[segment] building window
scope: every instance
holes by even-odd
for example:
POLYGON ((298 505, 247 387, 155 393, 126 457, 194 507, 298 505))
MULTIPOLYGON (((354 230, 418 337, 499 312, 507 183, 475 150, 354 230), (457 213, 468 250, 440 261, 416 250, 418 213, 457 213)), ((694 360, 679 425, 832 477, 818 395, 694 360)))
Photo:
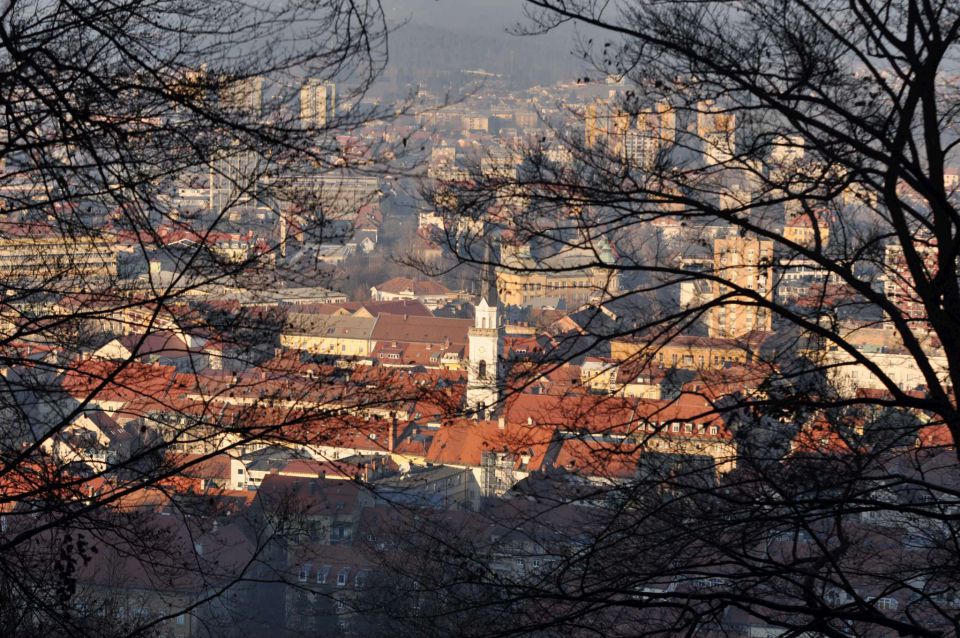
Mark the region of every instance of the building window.
POLYGON ((316 584, 326 584, 327 577, 331 569, 331 565, 325 565, 318 569, 316 577, 316 584))
POLYGON ((898 600, 890 597, 883 597, 876 600, 876 606, 878 610, 888 611, 897 610, 899 606, 898 600))
POLYGON ((179 614, 176 618, 176 624, 181 626, 186 624, 186 614, 179 614))
POLYGON ((487 369, 487 365, 485 360, 481 360, 478 367, 478 377, 481 379, 486 379, 487 369))
POLYGON ((349 579, 350 567, 344 567, 338 572, 337 581, 337 587, 345 587, 349 579))
POLYGON ((311 570, 311 566, 309 563, 302 566, 299 573, 299 582, 306 582, 309 576, 311 570))

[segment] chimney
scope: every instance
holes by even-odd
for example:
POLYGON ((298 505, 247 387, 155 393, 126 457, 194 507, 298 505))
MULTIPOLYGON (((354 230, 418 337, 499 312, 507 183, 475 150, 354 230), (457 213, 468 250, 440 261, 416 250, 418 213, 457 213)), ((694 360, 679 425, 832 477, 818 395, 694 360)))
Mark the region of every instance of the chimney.
POLYGON ((389 428, 388 439, 388 452, 393 453, 396 445, 398 433, 397 417, 395 413, 393 413, 389 428))

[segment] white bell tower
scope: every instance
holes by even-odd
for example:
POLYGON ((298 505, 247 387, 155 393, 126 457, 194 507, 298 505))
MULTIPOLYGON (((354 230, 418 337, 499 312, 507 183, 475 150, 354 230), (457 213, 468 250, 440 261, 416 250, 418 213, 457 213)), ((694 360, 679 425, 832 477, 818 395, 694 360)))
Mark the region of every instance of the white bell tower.
POLYGON ((492 263, 488 260, 484 268, 483 289, 479 303, 475 307, 475 319, 474 326, 468 330, 468 379, 466 397, 466 410, 479 418, 490 418, 497 409, 501 398, 502 368, 500 361, 503 331, 498 311, 498 298, 495 282, 492 276, 492 263))

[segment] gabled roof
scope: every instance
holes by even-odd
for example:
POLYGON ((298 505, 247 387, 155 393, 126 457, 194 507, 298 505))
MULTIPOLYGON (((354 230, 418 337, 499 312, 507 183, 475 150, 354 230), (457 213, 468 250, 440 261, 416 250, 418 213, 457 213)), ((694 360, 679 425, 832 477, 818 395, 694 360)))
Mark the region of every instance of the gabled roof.
POLYGON ((358 316, 363 315, 373 317, 383 313, 397 315, 430 317, 433 316, 432 312, 424 305, 420 301, 411 299, 404 299, 400 300, 352 302, 344 305, 353 308, 352 312, 358 316))
POLYGON ((722 419, 715 409, 700 397, 685 394, 674 400, 659 400, 588 394, 568 395, 513 394, 507 398, 505 408, 506 422, 517 424, 537 424, 565 430, 621 435, 628 435, 649 430, 649 426, 656 426, 658 434, 669 436, 693 436, 723 439, 729 437, 729 433, 722 426, 722 419), (718 425, 718 432, 712 436, 695 430, 692 434, 682 430, 676 433, 662 425, 675 424, 718 425))
POLYGON ((192 349, 177 335, 169 331, 159 331, 144 335, 140 334, 128 334, 119 338, 120 344, 135 357, 150 355, 155 355, 169 357, 181 357, 188 356, 192 352, 199 352, 199 349, 192 349))
POLYGON ((345 516, 358 510, 361 488, 358 484, 351 481, 268 474, 262 480, 258 490, 259 497, 266 511, 270 512, 274 508, 281 508, 286 512, 295 512, 307 516, 345 516))
POLYGON ((360 316, 324 315, 308 313, 289 312, 287 318, 286 327, 284 331, 290 334, 306 335, 320 337, 359 339, 370 339, 378 319, 360 316))
MULTIPOLYGON (((531 427, 523 425, 505 425, 502 429, 497 421, 483 421, 461 420, 445 426, 436 431, 426 455, 427 462, 443 464, 471 466, 480 466, 483 452, 504 452, 527 457, 525 469, 534 469, 542 465, 548 446, 555 436, 552 428, 537 426, 531 427)), ((517 463, 522 463, 523 459, 517 458, 517 463)))
POLYGON ((442 344, 446 342, 462 346, 466 344, 468 332, 473 324, 473 320, 451 318, 385 314, 381 313, 373 332, 372 338, 377 341, 388 341, 442 344))
POLYGON ((86 399, 102 385, 94 400, 111 401, 128 401, 145 398, 152 399, 165 396, 173 381, 176 370, 172 366, 149 365, 134 363, 123 364, 109 361, 83 360, 65 374, 62 383, 63 387, 70 395, 79 400, 86 399))
POLYGON ((404 277, 396 277, 372 287, 378 291, 396 294, 410 294, 414 296, 422 296, 455 295, 453 292, 438 282, 431 280, 420 280, 404 277))

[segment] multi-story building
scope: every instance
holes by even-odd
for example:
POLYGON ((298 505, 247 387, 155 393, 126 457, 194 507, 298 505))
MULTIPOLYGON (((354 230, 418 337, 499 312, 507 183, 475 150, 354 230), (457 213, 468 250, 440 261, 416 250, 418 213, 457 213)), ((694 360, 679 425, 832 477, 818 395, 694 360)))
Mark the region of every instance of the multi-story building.
POLYGON ((300 116, 301 126, 306 129, 324 128, 336 113, 336 88, 333 82, 325 82, 315 78, 311 78, 306 80, 300 91, 300 116))
POLYGON ((740 340, 681 335, 670 337, 660 337, 651 339, 639 338, 616 339, 611 341, 611 358, 619 362, 633 360, 642 363, 648 362, 666 368, 674 368, 690 370, 699 370, 709 368, 720 368, 728 365, 750 363, 762 343, 760 335, 755 339, 740 340))
POLYGON ((84 282, 101 281, 116 277, 117 271, 118 250, 110 238, 85 235, 66 236, 47 224, 0 224, 0 272, 8 285, 26 286, 41 284, 54 287, 62 285, 65 290, 76 291, 84 282))
POLYGON ((434 310, 456 300, 459 295, 438 282, 431 280, 417 280, 405 277, 395 277, 376 286, 371 287, 371 299, 375 301, 418 300, 431 310, 434 310))
POLYGON ((343 171, 318 174, 286 174, 274 176, 264 181, 264 185, 281 201, 308 202, 323 206, 324 218, 328 220, 352 220, 363 206, 378 201, 381 194, 379 180, 376 176, 356 175, 343 171))
POLYGON ((796 167, 798 163, 804 159, 805 153, 805 146, 804 137, 797 135, 782 136, 778 136, 773 142, 769 157, 769 170, 780 172, 788 171, 796 167))
POLYGON ((257 196, 259 178, 258 159, 255 152, 236 144, 217 153, 209 167, 209 198, 208 207, 210 211, 219 214, 228 209, 247 204, 257 196))
POLYGON ((614 103, 612 97, 605 100, 597 100, 587 105, 584 111, 584 136, 586 147, 606 150, 617 156, 623 156, 627 134, 631 127, 631 116, 627 111, 614 103))
POLYGON ((755 298, 754 294, 771 303, 773 299, 773 268, 774 246, 772 241, 737 236, 715 239, 714 244, 713 274, 725 282, 713 281, 713 300, 718 304, 710 309, 708 315, 708 330, 711 337, 736 338, 755 331, 768 332, 772 329, 772 313, 755 298))
POLYGON ((461 126, 464 130, 471 131, 483 131, 485 132, 489 130, 489 118, 484 115, 472 113, 464 114, 461 120, 461 126))
POLYGON ((829 238, 829 224, 825 216, 817 211, 810 213, 788 211, 785 220, 783 238, 804 247, 813 248, 817 243, 818 238, 821 247, 825 247, 829 238))
POLYGON ((228 108, 243 112, 257 118, 262 114, 264 78, 260 76, 244 77, 246 78, 224 80, 220 92, 220 102, 228 108))
POLYGON ((287 348, 302 350, 317 354, 346 357, 368 357, 373 348, 372 334, 377 322, 376 318, 349 316, 321 315, 309 313, 289 313, 287 324, 280 337, 280 345, 287 348))
MULTIPOLYGON (((884 295, 896 305, 903 317, 912 322, 917 329, 926 329, 928 316, 926 307, 918 294, 905 257, 903 244, 891 243, 885 246, 884 267, 880 277, 883 284, 884 295)), ((931 275, 937 272, 938 249, 932 240, 917 237, 913 243, 913 249, 923 261, 923 266, 931 275)))
POLYGON ((535 257, 527 246, 505 248, 503 252, 503 268, 498 269, 496 277, 498 291, 503 305, 527 306, 536 305, 545 300, 562 300, 568 308, 574 307, 615 294, 619 291, 619 276, 613 267, 615 259, 609 246, 604 244, 598 248, 603 265, 597 263, 597 255, 588 250, 571 250, 540 258, 535 257))
MULTIPOLYGON (((832 387, 845 397, 853 397, 865 391, 889 392, 889 388, 885 384, 886 379, 892 381, 901 391, 908 392, 926 389, 929 384, 915 357, 902 349, 889 349, 882 347, 858 347, 859 355, 884 372, 885 379, 881 380, 871 369, 846 352, 834 346, 811 354, 815 359, 818 366, 827 371, 832 387)), ((939 383, 946 387, 950 385, 949 365, 946 357, 941 350, 932 350, 925 354, 926 362, 932 369, 939 383)))
POLYGON ((713 100, 705 100, 698 103, 697 116, 697 135, 701 143, 704 164, 708 166, 727 163, 734 157, 736 150, 736 115, 720 107, 713 100))
POLYGON ((675 141, 676 131, 676 119, 674 109, 667 103, 658 102, 654 107, 642 110, 637 114, 636 127, 625 132, 623 147, 624 161, 631 165, 648 169, 653 166, 662 150, 670 145, 675 141))

